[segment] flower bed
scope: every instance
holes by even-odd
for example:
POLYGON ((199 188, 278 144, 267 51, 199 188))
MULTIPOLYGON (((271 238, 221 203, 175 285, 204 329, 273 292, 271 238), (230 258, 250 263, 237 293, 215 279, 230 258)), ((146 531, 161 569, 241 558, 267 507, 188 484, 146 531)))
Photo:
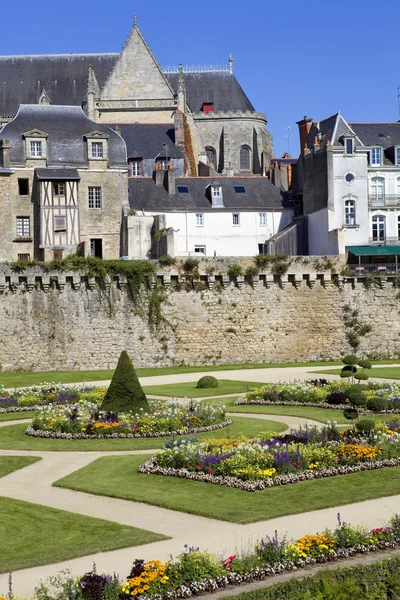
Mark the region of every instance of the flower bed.
POLYGON ((100 404, 104 398, 105 390, 84 384, 71 387, 65 385, 52 383, 47 383, 40 386, 34 386, 22 389, 17 389, 11 392, 6 391, 4 388, 0 388, 0 414, 18 412, 37 410, 41 407, 56 405, 67 405, 82 401, 86 401, 98 404, 100 404))
POLYGON ((371 382, 365 385, 354 385, 345 380, 327 382, 326 380, 313 380, 304 382, 298 382, 290 384, 266 384, 242 395, 236 400, 235 405, 267 405, 302 406, 342 410, 349 408, 349 401, 346 395, 355 387, 360 387, 366 399, 366 408, 358 408, 359 414, 371 414, 375 412, 391 414, 400 414, 400 384, 383 384, 371 382))
POLYGON ((140 466, 139 471, 143 473, 170 476, 230 487, 252 492, 275 486, 297 483, 303 481, 342 475, 400 465, 400 434, 383 424, 379 424, 371 431, 358 433, 352 429, 342 433, 338 431, 335 424, 330 424, 319 430, 315 426, 295 429, 283 434, 265 434, 262 439, 251 440, 241 439, 234 440, 229 439, 175 442, 171 447, 167 447, 140 466))
POLYGON ((280 573, 301 569, 317 563, 329 563, 345 559, 360 554, 398 548, 400 544, 400 521, 397 515, 392 518, 386 526, 369 530, 365 527, 348 525, 337 515, 338 521, 334 531, 327 529, 321 533, 313 535, 306 535, 297 540, 289 541, 275 533, 273 537, 262 538, 249 550, 223 558, 201 551, 197 548, 185 546, 184 550, 179 556, 164 563, 158 560, 147 561, 136 559, 128 576, 126 582, 120 581, 119 576, 99 575, 95 569, 81 577, 72 577, 70 572, 64 571, 46 581, 41 581, 35 592, 35 599, 45 598, 52 597, 72 597, 78 600, 111 600, 132 597, 142 600, 176 600, 247 583, 266 579, 280 573))
POLYGON ((26 431, 27 436, 62 439, 93 439, 116 438, 149 438, 184 435, 194 433, 202 433, 223 428, 231 424, 232 420, 226 418, 224 406, 210 406, 197 401, 190 401, 185 404, 163 401, 150 401, 151 412, 147 413, 142 411, 138 414, 121 413, 117 414, 109 412, 100 411, 96 405, 87 402, 66 406, 53 406, 41 408, 26 431))

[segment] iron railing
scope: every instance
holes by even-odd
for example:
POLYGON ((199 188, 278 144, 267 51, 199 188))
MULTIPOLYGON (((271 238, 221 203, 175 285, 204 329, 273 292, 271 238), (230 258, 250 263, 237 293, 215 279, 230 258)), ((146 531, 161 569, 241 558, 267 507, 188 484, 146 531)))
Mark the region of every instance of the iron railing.
POLYGON ((393 195, 385 194, 380 195, 369 195, 368 200, 369 206, 377 208, 382 207, 393 207, 400 206, 400 194, 393 195))
POLYGON ((394 263, 376 264, 369 263, 361 264, 348 264, 346 268, 355 275, 367 275, 368 273, 372 273, 379 276, 392 275, 397 275, 400 271, 400 260, 398 264, 394 263))

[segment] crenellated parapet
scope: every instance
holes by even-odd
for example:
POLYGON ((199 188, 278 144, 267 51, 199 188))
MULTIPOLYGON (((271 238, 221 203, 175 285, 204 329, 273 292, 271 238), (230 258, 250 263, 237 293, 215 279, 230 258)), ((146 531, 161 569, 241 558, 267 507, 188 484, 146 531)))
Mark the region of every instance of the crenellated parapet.
MULTIPOLYGON (((380 287, 391 285, 396 287, 400 285, 400 279, 394 275, 378 277, 373 280, 365 276, 344 277, 338 273, 324 272, 288 272, 284 274, 277 274, 261 271, 257 274, 248 276, 242 275, 230 275, 226 273, 212 274, 199 271, 196 275, 175 270, 167 271, 159 270, 152 276, 147 277, 146 282, 148 289, 152 290, 158 285, 163 285, 166 289, 177 290, 191 288, 195 290, 204 289, 212 289, 226 290, 233 287, 240 289, 249 286, 254 289, 278 287, 282 289, 291 288, 296 289, 334 286, 340 289, 346 286, 354 287, 363 286, 368 288, 372 285, 380 287)), ((5 267, 0 272, 0 294, 19 291, 30 292, 34 290, 42 290, 45 294, 51 289, 63 292, 67 288, 77 291, 101 289, 106 291, 112 288, 126 292, 128 283, 126 275, 117 274, 103 278, 90 276, 76 271, 54 271, 44 272, 39 268, 35 267, 16 271, 9 267, 5 267)))
POLYGON ((266 115, 263 113, 247 110, 243 111, 237 110, 230 111, 213 111, 208 113, 200 112, 195 112, 191 114, 195 120, 201 120, 208 121, 224 119, 242 119, 257 120, 265 122, 266 120, 266 115))

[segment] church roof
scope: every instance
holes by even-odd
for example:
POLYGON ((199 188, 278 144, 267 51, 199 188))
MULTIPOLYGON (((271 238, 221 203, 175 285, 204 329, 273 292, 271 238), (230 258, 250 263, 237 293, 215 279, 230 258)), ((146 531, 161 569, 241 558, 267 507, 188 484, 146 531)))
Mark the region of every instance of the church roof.
MULTIPOLYGON (((121 53, 97 54, 36 55, 28 56, 0 56, 0 115, 15 116, 20 104, 37 104, 44 87, 52 105, 66 105, 81 106, 86 96, 89 64, 92 66, 100 87, 102 88, 121 53)), ((214 103, 214 111, 243 110, 255 110, 234 75, 227 71, 184 73, 188 105, 194 113, 201 110, 203 103, 214 103)), ((178 83, 178 73, 165 73, 166 78, 176 94, 178 83)))
POLYGON ((117 133, 106 126, 94 122, 89 119, 80 107, 68 106, 40 105, 21 105, 17 115, 11 122, 4 126, 0 133, 0 139, 10 139, 11 164, 23 166, 25 161, 25 147, 24 134, 35 129, 44 132, 47 137, 47 167, 54 167, 66 166, 73 167, 84 167, 88 164, 85 136, 95 130, 103 132, 108 135, 108 147, 109 165, 113 167, 126 167, 127 160, 125 143, 117 133))

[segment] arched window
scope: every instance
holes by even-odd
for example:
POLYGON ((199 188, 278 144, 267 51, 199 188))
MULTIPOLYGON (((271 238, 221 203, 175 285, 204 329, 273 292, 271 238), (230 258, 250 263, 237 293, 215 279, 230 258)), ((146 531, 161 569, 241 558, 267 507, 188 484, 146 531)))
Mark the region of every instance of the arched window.
POLYGON ((385 216, 381 215, 376 215, 372 217, 372 242, 384 242, 386 237, 386 221, 385 216))
POLYGON ((370 198, 372 206, 380 206, 384 205, 385 186, 385 182, 383 178, 379 177, 375 177, 371 179, 370 188, 370 198))
POLYGON ((212 147, 206 147, 205 149, 208 161, 212 166, 215 170, 216 166, 216 152, 214 148, 212 147))
POLYGON ((355 211, 355 200, 345 200, 345 225, 354 225, 356 224, 355 211))
POLYGON ((242 146, 240 149, 240 162, 239 166, 240 170, 250 170, 250 148, 247 146, 242 146))

